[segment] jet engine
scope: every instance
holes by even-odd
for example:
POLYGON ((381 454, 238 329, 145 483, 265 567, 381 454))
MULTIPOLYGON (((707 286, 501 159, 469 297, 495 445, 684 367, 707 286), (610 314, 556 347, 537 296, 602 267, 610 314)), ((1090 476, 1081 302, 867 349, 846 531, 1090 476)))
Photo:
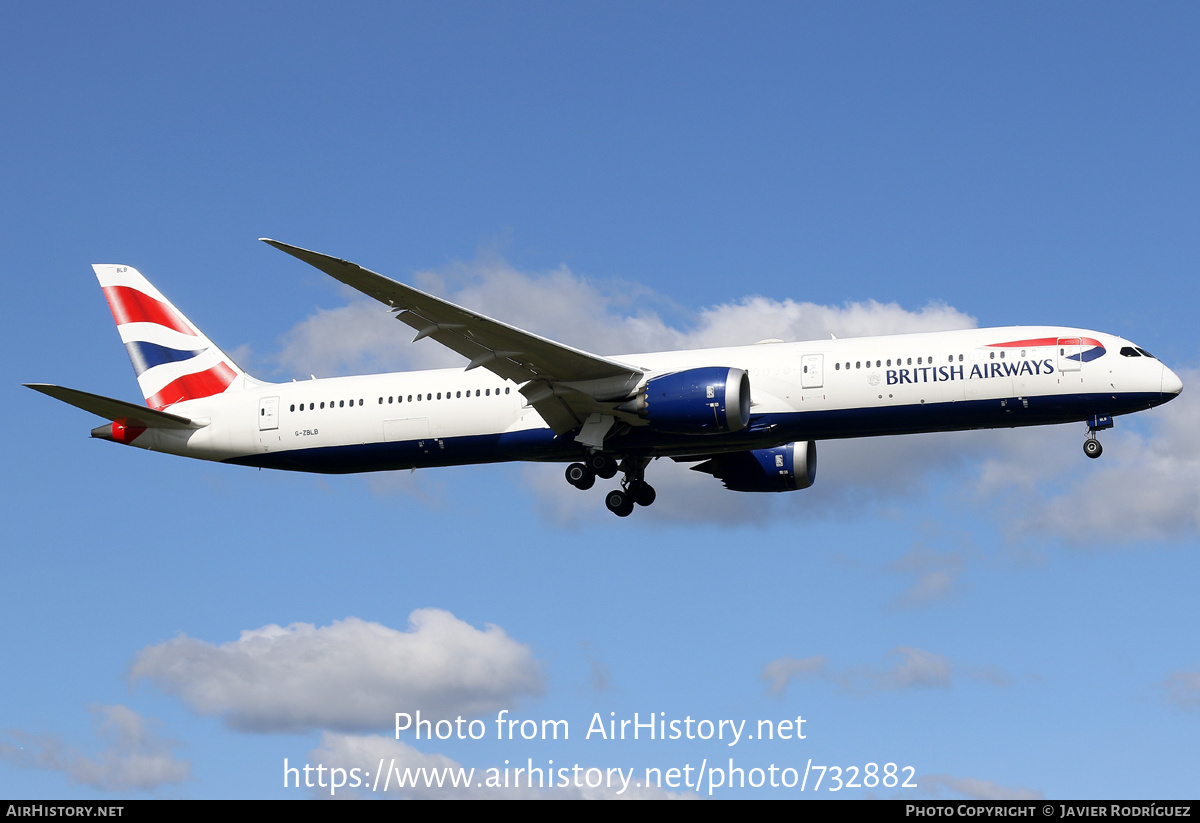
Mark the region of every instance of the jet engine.
POLYGON ((711 434, 735 432, 745 428, 749 422, 750 390, 748 374, 742 369, 725 367, 706 367, 682 371, 651 379, 636 397, 617 408, 623 411, 632 412, 649 421, 651 426, 659 431, 680 434, 711 434))
POLYGON ((691 469, 711 474, 721 480, 727 489, 745 492, 778 492, 804 489, 810 487, 815 481, 817 462, 815 441, 801 441, 774 448, 716 455, 691 469))

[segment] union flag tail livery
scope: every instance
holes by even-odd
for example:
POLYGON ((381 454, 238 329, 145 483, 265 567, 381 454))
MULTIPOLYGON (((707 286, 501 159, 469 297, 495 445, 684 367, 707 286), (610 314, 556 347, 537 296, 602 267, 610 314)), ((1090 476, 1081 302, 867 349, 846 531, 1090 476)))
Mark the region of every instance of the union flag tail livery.
POLYGON ((380 471, 511 461, 566 462, 566 481, 582 491, 621 473, 620 487, 604 495, 606 508, 622 518, 657 498, 644 473, 654 458, 666 457, 712 475, 730 490, 753 493, 793 491, 810 487, 816 479, 816 440, 1085 422, 1087 457, 1101 456, 1097 433, 1113 426, 1113 418, 1169 402, 1183 390, 1178 376, 1144 349, 1114 335, 1071 327, 1029 326, 786 343, 774 341, 728 348, 602 356, 548 340, 333 257, 269 240, 265 241, 385 305, 405 326, 464 357, 465 368, 268 383, 253 380, 133 268, 113 265, 94 266, 139 381, 146 406, 49 384, 26 385, 112 422, 92 429, 93 437, 154 451, 261 468, 326 473, 380 471))
POLYGON ((162 410, 180 402, 208 397, 235 388, 243 388, 258 381, 247 380, 248 376, 135 269, 127 266, 97 264, 93 266, 134 369, 147 406, 152 409, 162 410))

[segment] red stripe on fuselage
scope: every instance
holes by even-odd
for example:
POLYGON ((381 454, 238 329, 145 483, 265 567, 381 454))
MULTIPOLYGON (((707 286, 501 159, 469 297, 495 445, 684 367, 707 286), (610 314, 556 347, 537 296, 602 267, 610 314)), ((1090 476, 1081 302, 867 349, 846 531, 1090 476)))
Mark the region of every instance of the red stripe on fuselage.
POLYGON ((1057 344, 1058 338, 1054 337, 1049 338, 1031 339, 1000 343, 988 344, 988 347, 1033 347, 1052 346, 1057 344))
POLYGON ((1068 338, 1048 337, 1050 338, 1031 339, 1008 342, 988 344, 987 347, 1027 347, 1031 348, 1035 347, 1052 346, 1058 345, 1059 341, 1072 345, 1085 345, 1102 346, 1101 342, 1091 338, 1068 338))
POLYGON ((195 336, 195 332, 188 325, 181 315, 170 306, 133 288, 125 286, 109 286, 103 288, 110 309, 118 326, 128 323, 146 322, 159 324, 188 335, 195 336))
POLYGON ((236 377, 236 373, 226 363, 219 363, 209 369, 199 373, 185 375, 173 381, 151 397, 147 398, 146 403, 148 407, 159 410, 182 401, 207 397, 224 391, 236 377))

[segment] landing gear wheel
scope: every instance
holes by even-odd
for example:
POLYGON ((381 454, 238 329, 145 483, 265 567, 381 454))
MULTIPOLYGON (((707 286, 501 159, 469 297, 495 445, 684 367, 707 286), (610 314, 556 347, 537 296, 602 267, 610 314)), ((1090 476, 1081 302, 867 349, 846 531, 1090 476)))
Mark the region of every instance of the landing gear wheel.
POLYGON ((568 483, 580 490, 585 490, 589 489, 595 484, 596 474, 583 463, 573 463, 567 467, 565 474, 568 483))
POLYGON ((589 455, 585 461, 588 468, 592 470, 596 476, 605 479, 610 479, 618 472, 618 462, 611 456, 600 452, 596 452, 589 455))
POLYGON ((652 504, 656 498, 656 493, 653 487, 643 480, 638 480, 630 483, 626 490, 627 494, 637 505, 648 506, 652 504))
POLYGON ((1100 457, 1103 451, 1101 442, 1094 438, 1088 438, 1083 445, 1083 449, 1086 456, 1093 459, 1100 457))
POLYGON ((614 490, 607 494, 605 500, 606 507, 616 515, 622 517, 627 517, 633 510, 634 506, 633 502, 626 493, 620 490, 614 490))

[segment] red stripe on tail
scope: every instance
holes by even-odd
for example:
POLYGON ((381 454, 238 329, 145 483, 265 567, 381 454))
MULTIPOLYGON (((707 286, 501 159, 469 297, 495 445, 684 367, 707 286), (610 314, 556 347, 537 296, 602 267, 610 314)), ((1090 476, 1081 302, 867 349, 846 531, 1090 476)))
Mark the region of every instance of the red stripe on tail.
POLYGON ((156 323, 194 337, 195 333, 180 314, 169 305, 155 299, 133 288, 125 286, 108 286, 103 288, 109 307, 118 326, 128 323, 143 322, 156 323))
POLYGON ((182 401, 207 397, 224 391, 236 377, 236 373, 225 363, 219 363, 211 368, 202 372, 181 376, 147 399, 146 403, 148 407, 159 410, 182 401))

